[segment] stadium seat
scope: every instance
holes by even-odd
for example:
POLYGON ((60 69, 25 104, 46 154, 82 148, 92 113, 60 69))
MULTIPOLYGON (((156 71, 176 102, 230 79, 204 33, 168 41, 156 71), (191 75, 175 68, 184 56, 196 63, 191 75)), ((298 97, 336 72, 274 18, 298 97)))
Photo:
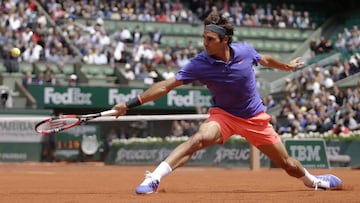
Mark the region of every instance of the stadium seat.
POLYGON ((3 73, 7 72, 6 68, 2 65, 4 64, 0 64, 0 74, 3 73))
POLYGON ((32 72, 33 72, 33 65, 30 63, 19 63, 19 70, 21 73, 32 72))

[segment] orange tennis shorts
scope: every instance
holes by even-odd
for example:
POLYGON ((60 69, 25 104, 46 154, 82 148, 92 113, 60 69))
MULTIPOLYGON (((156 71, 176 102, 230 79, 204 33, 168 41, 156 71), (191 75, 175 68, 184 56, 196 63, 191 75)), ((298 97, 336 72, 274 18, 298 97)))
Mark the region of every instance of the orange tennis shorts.
POLYGON ((255 146, 266 145, 271 144, 275 144, 281 141, 278 135, 271 124, 269 122, 272 117, 264 112, 262 112, 250 118, 245 119, 232 115, 221 109, 216 107, 214 107, 209 110, 210 115, 206 122, 214 121, 219 124, 221 135, 222 133, 223 141, 218 144, 222 144, 233 135, 237 134, 243 137, 250 143, 255 146))

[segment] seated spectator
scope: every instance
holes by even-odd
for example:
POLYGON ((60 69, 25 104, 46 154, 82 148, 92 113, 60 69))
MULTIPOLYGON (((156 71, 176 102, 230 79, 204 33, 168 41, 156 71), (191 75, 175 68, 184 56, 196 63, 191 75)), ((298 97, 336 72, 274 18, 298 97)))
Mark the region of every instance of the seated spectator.
POLYGON ((129 29, 125 28, 124 28, 120 30, 120 34, 119 39, 124 42, 127 43, 131 43, 133 42, 132 35, 129 29))
POLYGON ((169 20, 165 12, 163 11, 161 11, 160 14, 156 15, 156 21, 159 22, 168 22, 169 20))
POLYGON ((351 67, 348 61, 344 61, 343 64, 343 70, 339 75, 339 80, 349 77, 351 74, 351 67))
POLYGON ((113 52, 113 57, 114 55, 115 62, 120 62, 124 61, 125 55, 124 57, 124 53, 126 50, 126 44, 120 40, 119 40, 114 43, 115 44, 113 52))
POLYGON ((137 25, 132 33, 132 38, 133 42, 135 45, 140 44, 142 36, 143 36, 143 34, 141 30, 139 25, 137 25))
POLYGON ((42 46, 38 44, 30 43, 25 49, 23 53, 22 52, 22 57, 23 61, 33 63, 31 62, 36 62, 40 60, 41 56, 41 55, 43 52, 43 48, 42 46))
POLYGON ((24 85, 25 87, 30 84, 33 84, 34 80, 32 73, 33 72, 27 71, 25 74, 25 75, 22 80, 23 87, 24 85))
POLYGON ((144 84, 147 85, 151 85, 155 83, 153 82, 159 81, 159 75, 155 72, 157 71, 151 70, 148 75, 149 76, 144 79, 144 84))
POLYGON ((354 115, 355 113, 354 118, 358 124, 359 122, 360 124, 360 103, 358 103, 355 108, 354 110, 354 112, 355 110, 354 115))
POLYGON ((96 54, 94 58, 94 64, 101 65, 108 64, 108 60, 107 51, 104 49, 100 49, 102 50, 97 50, 96 54))
POLYGON ((177 59, 176 63, 177 63, 179 67, 183 67, 184 66, 191 61, 190 60, 188 57, 189 53, 189 50, 185 48, 184 50, 179 52, 177 55, 177 59))
POLYGON ((156 27, 154 31, 153 32, 149 32, 150 40, 152 44, 154 43, 161 44, 162 32, 161 34, 160 28, 156 27))
POLYGON ((294 115, 291 113, 290 112, 287 116, 287 120, 285 124, 279 128, 279 134, 284 134, 288 133, 294 135, 298 134, 298 133, 300 129, 300 123, 296 120, 294 115))
POLYGON ((126 64, 125 65, 125 73, 124 75, 127 80, 130 81, 135 79, 135 75, 132 69, 130 64, 128 63, 126 64))
POLYGON ((6 46, 4 51, 5 51, 3 55, 3 64, 6 69, 7 72, 10 73, 19 72, 19 65, 18 58, 13 57, 11 54, 11 47, 8 51, 8 49, 6 46))
POLYGON ((346 135, 350 133, 350 130, 346 127, 343 125, 341 121, 338 121, 335 126, 332 130, 332 132, 336 135, 344 134, 346 135))
POLYGON ((78 78, 76 74, 71 74, 69 78, 68 85, 69 86, 77 86, 78 84, 78 78))
POLYGON ((333 95, 329 95, 328 98, 326 106, 326 113, 329 114, 333 113, 334 112, 338 109, 338 104, 336 102, 336 97, 333 95))
POLYGON ((335 49, 338 51, 343 52, 347 51, 346 45, 346 41, 342 34, 343 33, 338 33, 337 36, 337 40, 335 42, 335 49))
POLYGON ((315 111, 311 110, 313 111, 310 111, 306 114, 305 119, 306 119, 306 123, 304 131, 307 132, 317 132, 319 129, 319 125, 320 125, 318 116, 316 115, 315 111))
POLYGON ((159 48, 159 44, 155 43, 153 43, 152 46, 153 55, 153 59, 156 64, 164 63, 164 56, 163 51, 159 48))
POLYGON ((129 133, 128 133, 130 136, 131 137, 146 138, 148 135, 148 122, 145 120, 138 120, 130 123, 129 128, 129 133))
POLYGON ((52 48, 51 47, 50 52, 46 57, 46 62, 54 64, 59 68, 59 71, 63 72, 63 64, 61 60, 60 55, 57 48, 52 48))
POLYGON ((13 101, 11 93, 11 89, 7 86, 3 85, 0 85, 0 107, 3 108, 12 108, 13 106, 13 101))
POLYGON ((277 121, 277 117, 275 116, 271 116, 271 119, 269 123, 272 125, 276 132, 280 132, 279 131, 281 127, 280 123, 277 121))
POLYGON ((357 130, 359 129, 359 125, 354 118, 354 113, 352 111, 348 110, 346 110, 343 114, 342 124, 347 128, 350 130, 357 130))
POLYGON ((172 122, 171 129, 171 133, 170 131, 171 136, 178 137, 183 136, 183 131, 182 127, 180 123, 180 121, 176 120, 172 122))
POLYGON ((142 64, 138 67, 140 67, 139 72, 140 73, 137 73, 135 78, 139 80, 145 80, 143 79, 148 78, 149 73, 148 72, 143 64, 142 64))
POLYGON ((268 95, 264 100, 264 103, 267 108, 268 109, 269 109, 276 106, 276 102, 273 98, 272 95, 268 95))
POLYGON ((311 51, 312 56, 314 56, 320 53, 320 51, 316 40, 311 40, 309 44, 309 47, 311 51))
POLYGON ((43 85, 47 82, 45 80, 44 73, 43 72, 39 72, 37 75, 37 76, 33 82, 33 84, 43 85))
POLYGON ((166 71, 162 73, 162 76, 165 80, 170 78, 175 77, 175 74, 172 69, 172 66, 168 65, 167 64, 166 71))
POLYGON ((334 84, 334 82, 330 74, 329 70, 325 70, 324 73, 325 80, 324 78, 323 83, 323 84, 328 90, 328 88, 332 88, 334 84))
POLYGON ((50 74, 49 72, 49 75, 45 77, 45 80, 46 84, 53 85, 59 85, 60 83, 58 79, 56 78, 55 74, 51 72, 50 74))

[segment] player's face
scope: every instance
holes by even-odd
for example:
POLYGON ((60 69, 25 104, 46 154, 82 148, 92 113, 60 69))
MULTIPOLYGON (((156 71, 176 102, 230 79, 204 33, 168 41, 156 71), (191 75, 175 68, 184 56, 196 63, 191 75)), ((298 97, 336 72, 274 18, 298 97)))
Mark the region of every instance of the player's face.
POLYGON ((208 30, 204 30, 203 35, 203 43, 205 50, 206 51, 208 55, 213 56, 219 55, 220 53, 224 52, 224 47, 228 46, 227 45, 227 41, 225 40, 223 40, 221 41, 217 33, 208 30))

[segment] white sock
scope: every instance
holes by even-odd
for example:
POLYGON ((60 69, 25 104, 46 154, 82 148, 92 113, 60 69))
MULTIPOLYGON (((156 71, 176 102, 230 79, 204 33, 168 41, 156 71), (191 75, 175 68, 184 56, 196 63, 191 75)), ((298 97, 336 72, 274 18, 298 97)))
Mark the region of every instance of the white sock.
POLYGON ((309 187, 313 187, 313 183, 318 179, 316 177, 312 175, 304 168, 305 174, 304 176, 299 178, 301 180, 302 180, 305 185, 309 187))
POLYGON ((152 177, 155 179, 159 180, 160 181, 161 179, 167 175, 172 172, 172 170, 170 166, 167 162, 163 161, 162 161, 152 173, 152 177))
POLYGON ((161 179, 162 178, 172 172, 172 170, 168 163, 164 161, 157 166, 157 168, 150 174, 151 176, 151 178, 145 178, 145 180, 140 184, 143 185, 148 185, 152 180, 156 180, 160 181, 161 179))

